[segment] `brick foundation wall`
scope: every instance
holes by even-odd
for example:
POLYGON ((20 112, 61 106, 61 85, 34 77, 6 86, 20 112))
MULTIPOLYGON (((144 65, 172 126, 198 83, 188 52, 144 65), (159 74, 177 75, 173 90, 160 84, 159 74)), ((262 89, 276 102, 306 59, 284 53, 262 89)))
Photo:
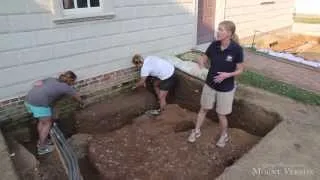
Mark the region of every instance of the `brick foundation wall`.
MULTIPOLYGON (((99 102, 106 99, 108 96, 116 94, 130 89, 132 85, 134 80, 139 76, 135 68, 129 68, 113 72, 82 80, 78 81, 75 86, 75 87, 81 95, 87 95, 86 103, 91 104, 99 102)), ((6 124, 14 125, 26 121, 28 121, 31 117, 26 111, 24 104, 24 100, 25 96, 20 96, 22 97, 18 97, 0 102, 0 125, 5 123, 6 124)), ((70 98, 66 97, 57 102, 56 107, 59 112, 59 116, 67 116, 78 107, 76 102, 70 98)))

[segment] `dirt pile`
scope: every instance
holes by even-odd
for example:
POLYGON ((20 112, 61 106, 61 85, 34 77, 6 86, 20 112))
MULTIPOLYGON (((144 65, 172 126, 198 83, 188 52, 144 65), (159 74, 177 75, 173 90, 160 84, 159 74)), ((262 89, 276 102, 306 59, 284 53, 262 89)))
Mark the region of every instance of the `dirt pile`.
POLYGON ((270 34, 259 37, 256 38, 256 43, 255 43, 258 49, 272 49, 273 51, 280 52, 285 52, 290 53, 303 58, 308 61, 313 61, 320 62, 320 38, 318 37, 308 36, 296 34, 283 34, 279 33, 281 34, 270 34))

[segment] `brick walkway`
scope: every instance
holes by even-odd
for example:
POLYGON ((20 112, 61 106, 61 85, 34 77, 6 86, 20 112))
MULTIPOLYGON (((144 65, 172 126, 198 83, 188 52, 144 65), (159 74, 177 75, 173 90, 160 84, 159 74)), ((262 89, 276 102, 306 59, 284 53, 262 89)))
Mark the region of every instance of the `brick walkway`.
POLYGON ((245 62, 246 68, 263 74, 268 77, 282 81, 313 92, 320 93, 320 71, 310 69, 302 67, 298 65, 289 64, 273 59, 263 56, 261 56, 245 50, 245 62))

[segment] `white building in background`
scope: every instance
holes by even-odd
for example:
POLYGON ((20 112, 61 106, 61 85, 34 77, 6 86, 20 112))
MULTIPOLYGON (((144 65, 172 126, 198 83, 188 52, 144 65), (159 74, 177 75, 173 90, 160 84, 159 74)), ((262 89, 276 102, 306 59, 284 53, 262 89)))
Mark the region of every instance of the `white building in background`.
POLYGON ((251 36, 256 32, 263 33, 279 29, 286 27, 290 27, 293 23, 292 17, 294 10, 294 0, 218 0, 215 2, 225 2, 224 13, 224 18, 233 20, 237 26, 237 32, 241 39, 242 38, 251 36))
POLYGON ((295 13, 298 15, 316 15, 320 16, 320 1, 318 0, 295 0, 295 13))
POLYGON ((232 20, 237 24, 238 33, 241 38, 253 35, 255 30, 265 32, 292 25, 292 11, 294 4, 294 0, 247 0, 243 1, 237 0, 1 0, 0 12, 0 102, 24 95, 35 80, 50 76, 54 76, 63 71, 70 69, 78 73, 80 80, 131 67, 130 59, 133 54, 138 52, 144 55, 163 53, 178 53, 189 49, 199 44, 213 41, 213 31, 219 22, 225 19, 232 20))
POLYGON ((293 28, 293 32, 298 33, 300 33, 308 35, 320 36, 320 1, 318 0, 296 0, 295 3, 294 23, 293 28))

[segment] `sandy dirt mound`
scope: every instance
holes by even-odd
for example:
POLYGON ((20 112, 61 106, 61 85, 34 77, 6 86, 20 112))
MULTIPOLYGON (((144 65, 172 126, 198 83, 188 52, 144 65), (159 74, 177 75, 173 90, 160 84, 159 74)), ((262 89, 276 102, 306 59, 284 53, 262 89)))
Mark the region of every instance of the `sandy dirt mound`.
POLYGON ((230 165, 261 139, 238 129, 230 129, 231 140, 226 147, 222 149, 215 147, 214 143, 217 138, 219 130, 218 125, 210 120, 205 121, 202 131, 202 135, 195 144, 191 144, 186 141, 190 131, 175 133, 176 125, 184 121, 193 121, 196 117, 196 113, 185 110, 176 105, 169 105, 167 110, 156 118, 143 115, 133 120, 133 123, 115 131, 104 134, 96 135, 89 145, 89 159, 98 170, 102 179, 144 179, 148 180, 153 179, 211 179, 223 172, 224 168, 230 165))

